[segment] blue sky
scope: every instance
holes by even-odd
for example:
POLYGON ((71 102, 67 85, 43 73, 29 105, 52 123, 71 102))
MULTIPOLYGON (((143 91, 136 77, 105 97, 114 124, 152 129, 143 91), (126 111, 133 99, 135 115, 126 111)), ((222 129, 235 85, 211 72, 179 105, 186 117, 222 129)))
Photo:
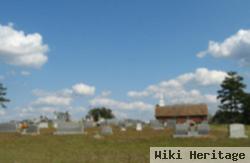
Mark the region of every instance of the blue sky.
POLYGON ((153 118, 153 107, 159 100, 160 94, 164 95, 166 103, 198 103, 203 102, 208 103, 210 112, 214 112, 217 107, 214 97, 225 72, 232 70, 236 71, 245 77, 245 81, 249 86, 250 44, 250 29, 249 9, 250 1, 200 1, 196 0, 190 1, 89 1, 10 1, 1 2, 0 9, 0 67, 0 80, 8 89, 8 96, 11 100, 6 110, 1 110, 1 120, 7 120, 15 118, 19 119, 37 116, 41 114, 52 115, 52 111, 59 110, 63 111, 69 110, 75 118, 83 117, 91 106, 106 106, 112 108, 119 117, 128 117, 148 119, 153 118), (204 55, 196 56, 201 51, 204 55), (215 44, 209 46, 212 40, 215 44), (168 93, 174 90, 178 93, 168 93), (63 93, 67 89, 67 96, 63 93), (30 34, 32 39, 27 38, 30 34))

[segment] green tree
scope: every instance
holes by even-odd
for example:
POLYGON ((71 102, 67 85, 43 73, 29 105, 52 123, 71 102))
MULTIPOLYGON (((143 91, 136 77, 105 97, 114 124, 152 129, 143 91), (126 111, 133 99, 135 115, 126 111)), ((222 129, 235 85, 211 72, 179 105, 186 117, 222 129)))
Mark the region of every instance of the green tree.
POLYGON ((114 118, 114 116, 111 109, 103 107, 99 108, 95 108, 91 109, 88 113, 88 117, 89 116, 93 117, 94 121, 98 121, 100 119, 98 118, 110 119, 114 118))
POLYGON ((243 122, 246 124, 250 124, 250 94, 248 93, 246 93, 244 98, 243 101, 242 114, 243 122))
POLYGON ((6 107, 5 103, 11 101, 5 97, 6 95, 7 88, 4 87, 2 83, 0 83, 0 105, 2 108, 6 108, 6 107))
POLYGON ((216 121, 222 123, 226 123, 241 122, 242 120, 242 115, 241 113, 245 96, 245 94, 244 90, 246 86, 243 82, 243 77, 239 76, 236 72, 228 72, 227 76, 224 80, 221 85, 221 89, 218 92, 217 100, 218 98, 221 104, 219 106, 220 110, 218 111, 214 117, 214 121, 216 121))

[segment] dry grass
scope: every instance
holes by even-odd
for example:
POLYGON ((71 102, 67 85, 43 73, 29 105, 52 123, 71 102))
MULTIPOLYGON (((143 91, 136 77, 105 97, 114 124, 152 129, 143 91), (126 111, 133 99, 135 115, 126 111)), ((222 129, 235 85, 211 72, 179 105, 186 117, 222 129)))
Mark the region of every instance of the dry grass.
MULTIPOLYGON (((87 134, 83 135, 72 135, 56 136, 52 135, 53 130, 51 129, 41 131, 41 135, 37 136, 22 136, 18 134, 0 134, 0 163, 80 163, 84 162, 89 163, 95 162, 96 163, 100 162, 105 163, 139 163, 149 162, 149 148, 155 146, 250 146, 250 139, 240 139, 236 140, 227 138, 227 131, 226 126, 212 126, 212 130, 209 136, 204 138, 177 138, 175 139, 171 137, 172 130, 156 131, 146 127, 142 132, 138 132, 133 129, 130 129, 125 132, 121 132, 118 128, 114 128, 114 134, 110 136, 106 136, 99 139, 93 138, 93 135, 99 130, 96 128, 87 130, 87 134)), ((247 133, 250 138, 250 126, 247 126, 247 133)))

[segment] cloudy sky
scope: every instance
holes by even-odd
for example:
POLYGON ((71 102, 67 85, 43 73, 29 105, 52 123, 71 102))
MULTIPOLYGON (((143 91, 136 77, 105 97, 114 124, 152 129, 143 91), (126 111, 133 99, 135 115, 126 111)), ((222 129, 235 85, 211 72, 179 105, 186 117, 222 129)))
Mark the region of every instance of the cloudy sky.
POLYGON ((0 109, 0 117, 1 121, 34 117, 45 115, 53 117, 53 111, 69 111, 75 120, 85 116, 89 109, 96 106, 105 106, 111 108, 118 118, 138 118, 146 120, 154 118, 154 107, 158 102, 160 97, 164 94, 165 104, 188 103, 208 103, 210 113, 214 113, 217 108, 216 92, 227 71, 236 71, 245 78, 245 83, 250 85, 250 1, 221 0, 203 1, 166 1, 162 0, 156 1, 135 0, 119 1, 52 1, 15 1, 9 0, 1 3, 0 8, 0 80, 8 89, 8 96, 11 100, 7 109, 0 109))

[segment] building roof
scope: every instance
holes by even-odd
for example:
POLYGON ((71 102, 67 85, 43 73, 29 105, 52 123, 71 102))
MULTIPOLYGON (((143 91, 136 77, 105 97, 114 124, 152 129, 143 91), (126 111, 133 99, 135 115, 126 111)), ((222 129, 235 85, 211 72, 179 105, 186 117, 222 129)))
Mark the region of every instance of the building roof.
POLYGON ((157 105, 155 111, 155 116, 158 117, 170 117, 187 116, 207 116, 208 114, 208 109, 206 104, 184 104, 182 105, 177 105, 161 106, 157 105))

